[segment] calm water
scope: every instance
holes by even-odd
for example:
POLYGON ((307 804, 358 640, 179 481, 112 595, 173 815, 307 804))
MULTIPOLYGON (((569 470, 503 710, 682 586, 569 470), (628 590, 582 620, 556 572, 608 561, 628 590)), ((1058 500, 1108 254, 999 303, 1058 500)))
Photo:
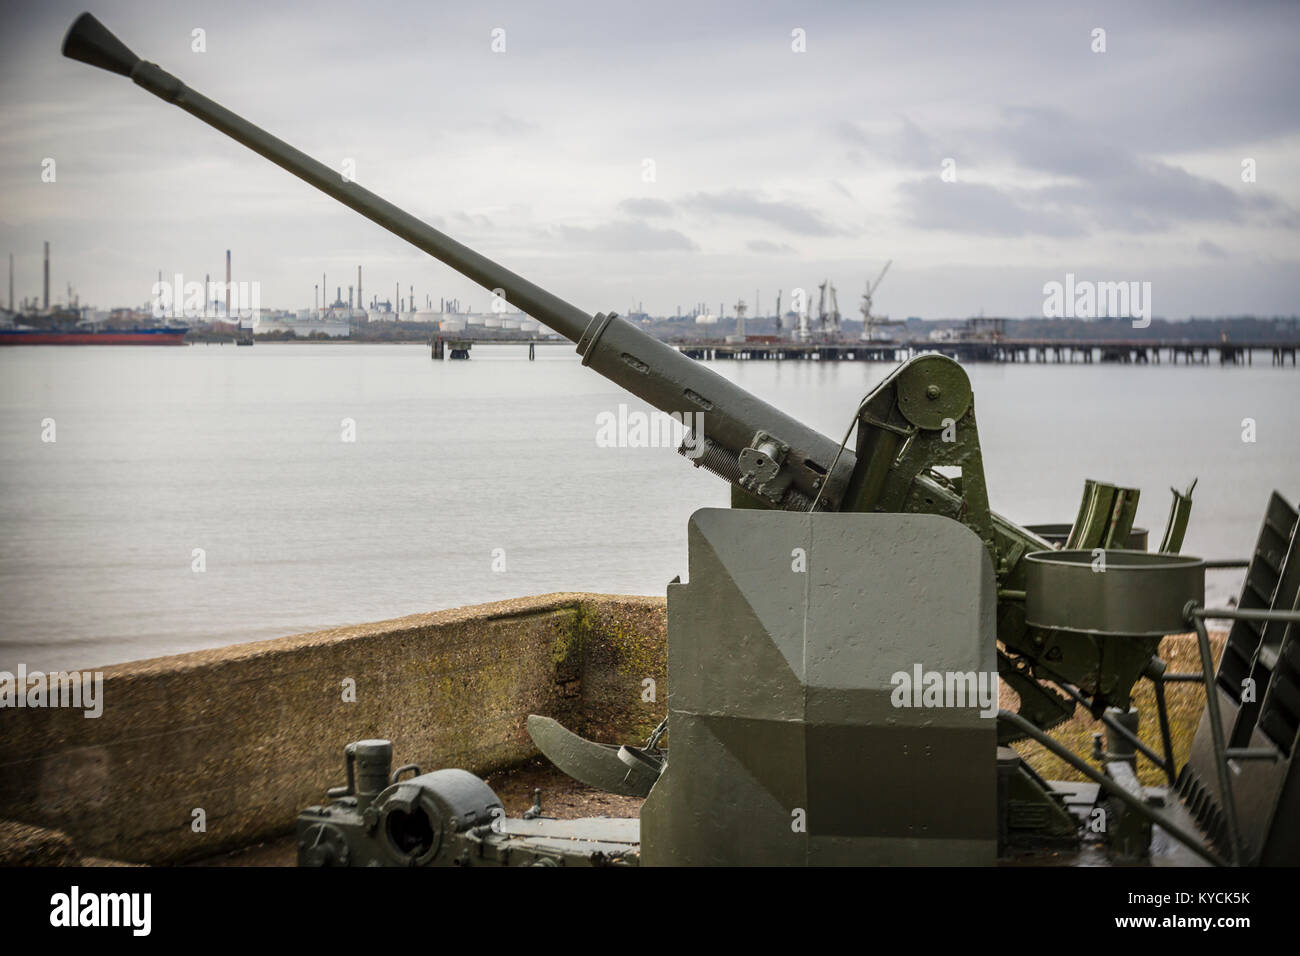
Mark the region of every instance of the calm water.
MULTIPOLYGON (((685 567, 685 522, 693 509, 727 504, 727 486, 666 448, 600 449, 594 444, 598 412, 646 407, 580 365, 571 346, 545 347, 531 364, 523 347, 475 347, 472 362, 433 364, 425 346, 259 345, 254 348, 11 348, 0 351, 0 667, 87 667, 509 597, 562 590, 656 594, 685 567), (355 420, 356 442, 342 442, 342 419, 355 420), (40 440, 46 418, 55 420, 56 442, 40 440), (191 570, 197 548, 206 554, 206 572, 191 570), (493 571, 495 548, 504 551, 505 571, 493 571)), ((1218 558, 1247 555, 1271 490, 1278 487, 1293 503, 1300 489, 1300 374, 1293 370, 1075 366, 971 366, 992 507, 1019 522, 1072 521, 1085 477, 1142 487, 1138 522, 1158 537, 1169 507, 1168 487, 1200 478, 1185 552, 1218 558), (1242 443, 1241 420, 1257 421, 1258 442, 1242 443)), ((838 439, 864 391, 889 371, 883 364, 715 363, 712 368, 838 439)), ((1217 597, 1237 588, 1239 575, 1219 572, 1209 582, 1217 597)))

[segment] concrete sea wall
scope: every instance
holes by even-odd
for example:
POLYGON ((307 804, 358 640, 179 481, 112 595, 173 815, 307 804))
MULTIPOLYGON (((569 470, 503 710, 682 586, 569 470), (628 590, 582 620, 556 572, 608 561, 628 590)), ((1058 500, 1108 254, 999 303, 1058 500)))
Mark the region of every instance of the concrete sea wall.
POLYGON ((549 715, 594 740, 643 740, 663 714, 666 692, 665 599, 565 593, 512 600, 119 665, 104 669, 103 716, 91 720, 74 708, 0 709, 0 819, 62 830, 83 855, 150 863, 183 862, 288 833, 300 808, 323 801, 325 788, 344 782, 343 746, 352 740, 383 736, 393 741, 395 764, 416 763, 426 770, 455 765, 482 774, 537 755, 524 726, 528 713, 549 715), (651 702, 646 680, 655 680, 651 702))

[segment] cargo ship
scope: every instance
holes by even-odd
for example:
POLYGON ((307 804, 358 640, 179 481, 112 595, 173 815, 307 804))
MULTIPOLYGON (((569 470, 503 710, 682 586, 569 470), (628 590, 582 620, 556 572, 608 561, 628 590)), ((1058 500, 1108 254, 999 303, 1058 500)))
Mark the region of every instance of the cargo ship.
POLYGON ((108 329, 97 331, 70 329, 11 328, 0 329, 0 345, 183 345, 187 329, 183 327, 160 327, 154 328, 108 329))

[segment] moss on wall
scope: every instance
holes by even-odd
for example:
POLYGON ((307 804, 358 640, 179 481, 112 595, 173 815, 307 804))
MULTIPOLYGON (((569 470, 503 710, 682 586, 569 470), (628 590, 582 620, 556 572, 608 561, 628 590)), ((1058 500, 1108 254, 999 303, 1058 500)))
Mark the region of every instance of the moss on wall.
POLYGON ((104 668, 104 716, 88 721, 79 710, 6 710, 0 744, 0 818, 64 830, 84 854, 145 862, 181 861, 247 845, 291 830, 298 810, 323 800, 326 788, 344 781, 343 745, 369 736, 391 739, 397 764, 418 763, 422 768, 459 767, 481 774, 533 759, 537 753, 525 729, 529 712, 547 714, 576 729, 591 723, 622 741, 641 738, 649 715, 639 698, 628 693, 631 648, 645 661, 655 660, 654 643, 664 641, 663 599, 556 593, 104 668), (194 829, 195 810, 202 810, 206 829, 194 829))

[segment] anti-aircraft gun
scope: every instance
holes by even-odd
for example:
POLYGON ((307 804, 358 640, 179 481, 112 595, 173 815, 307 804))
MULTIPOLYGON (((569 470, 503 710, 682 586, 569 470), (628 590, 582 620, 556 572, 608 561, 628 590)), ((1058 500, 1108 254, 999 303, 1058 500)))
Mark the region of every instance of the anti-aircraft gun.
POLYGON ((445 235, 188 87, 155 64, 140 59, 90 14, 81 15, 64 39, 64 55, 124 76, 195 116, 463 274, 574 342, 584 364, 664 412, 698 423, 680 449, 692 462, 731 483, 733 508, 697 511, 689 525, 689 581, 669 585, 669 713, 644 747, 595 744, 537 715, 527 723, 537 746, 563 770, 589 784, 647 798, 638 821, 507 820, 492 790, 464 770, 389 773, 393 750, 386 740, 358 741, 347 748, 348 783, 299 818, 300 862, 317 865, 487 863, 986 863, 1025 847, 1078 846, 1089 831, 1113 854, 1140 859, 1157 852, 1215 863, 1300 860, 1300 772, 1292 762, 1300 719, 1296 596, 1300 588, 1296 511, 1276 496, 1264 529, 1283 538, 1256 553, 1246 581, 1271 583, 1250 611, 1204 610, 1204 560, 1179 554, 1191 495, 1177 495, 1159 552, 1129 549, 1138 491, 1091 481, 1060 551, 1042 530, 1019 526, 989 509, 970 379, 958 363, 940 354, 923 354, 899 366, 861 401, 841 442, 822 435, 612 313, 588 314, 445 235), (1155 652, 1163 635, 1198 631, 1208 702, 1191 761, 1176 769, 1163 691, 1169 676, 1155 652), (1108 746, 1097 769, 1046 734, 1082 706, 1106 725, 1108 746), (1045 782, 1007 745, 1029 738, 1068 761, 1088 783, 1045 782), (1130 693, 1141 678, 1155 686, 1164 753, 1139 741, 1130 693), (1210 616, 1238 620, 1216 679, 1203 620, 1210 616), (1141 786, 1134 771, 1138 753, 1161 769, 1179 794, 1141 786), (997 707, 998 677, 1020 696, 1017 714, 997 707), (1261 679, 1261 698, 1242 699, 1242 674, 1261 679), (1244 798, 1253 816, 1239 819, 1234 805, 1244 798))

